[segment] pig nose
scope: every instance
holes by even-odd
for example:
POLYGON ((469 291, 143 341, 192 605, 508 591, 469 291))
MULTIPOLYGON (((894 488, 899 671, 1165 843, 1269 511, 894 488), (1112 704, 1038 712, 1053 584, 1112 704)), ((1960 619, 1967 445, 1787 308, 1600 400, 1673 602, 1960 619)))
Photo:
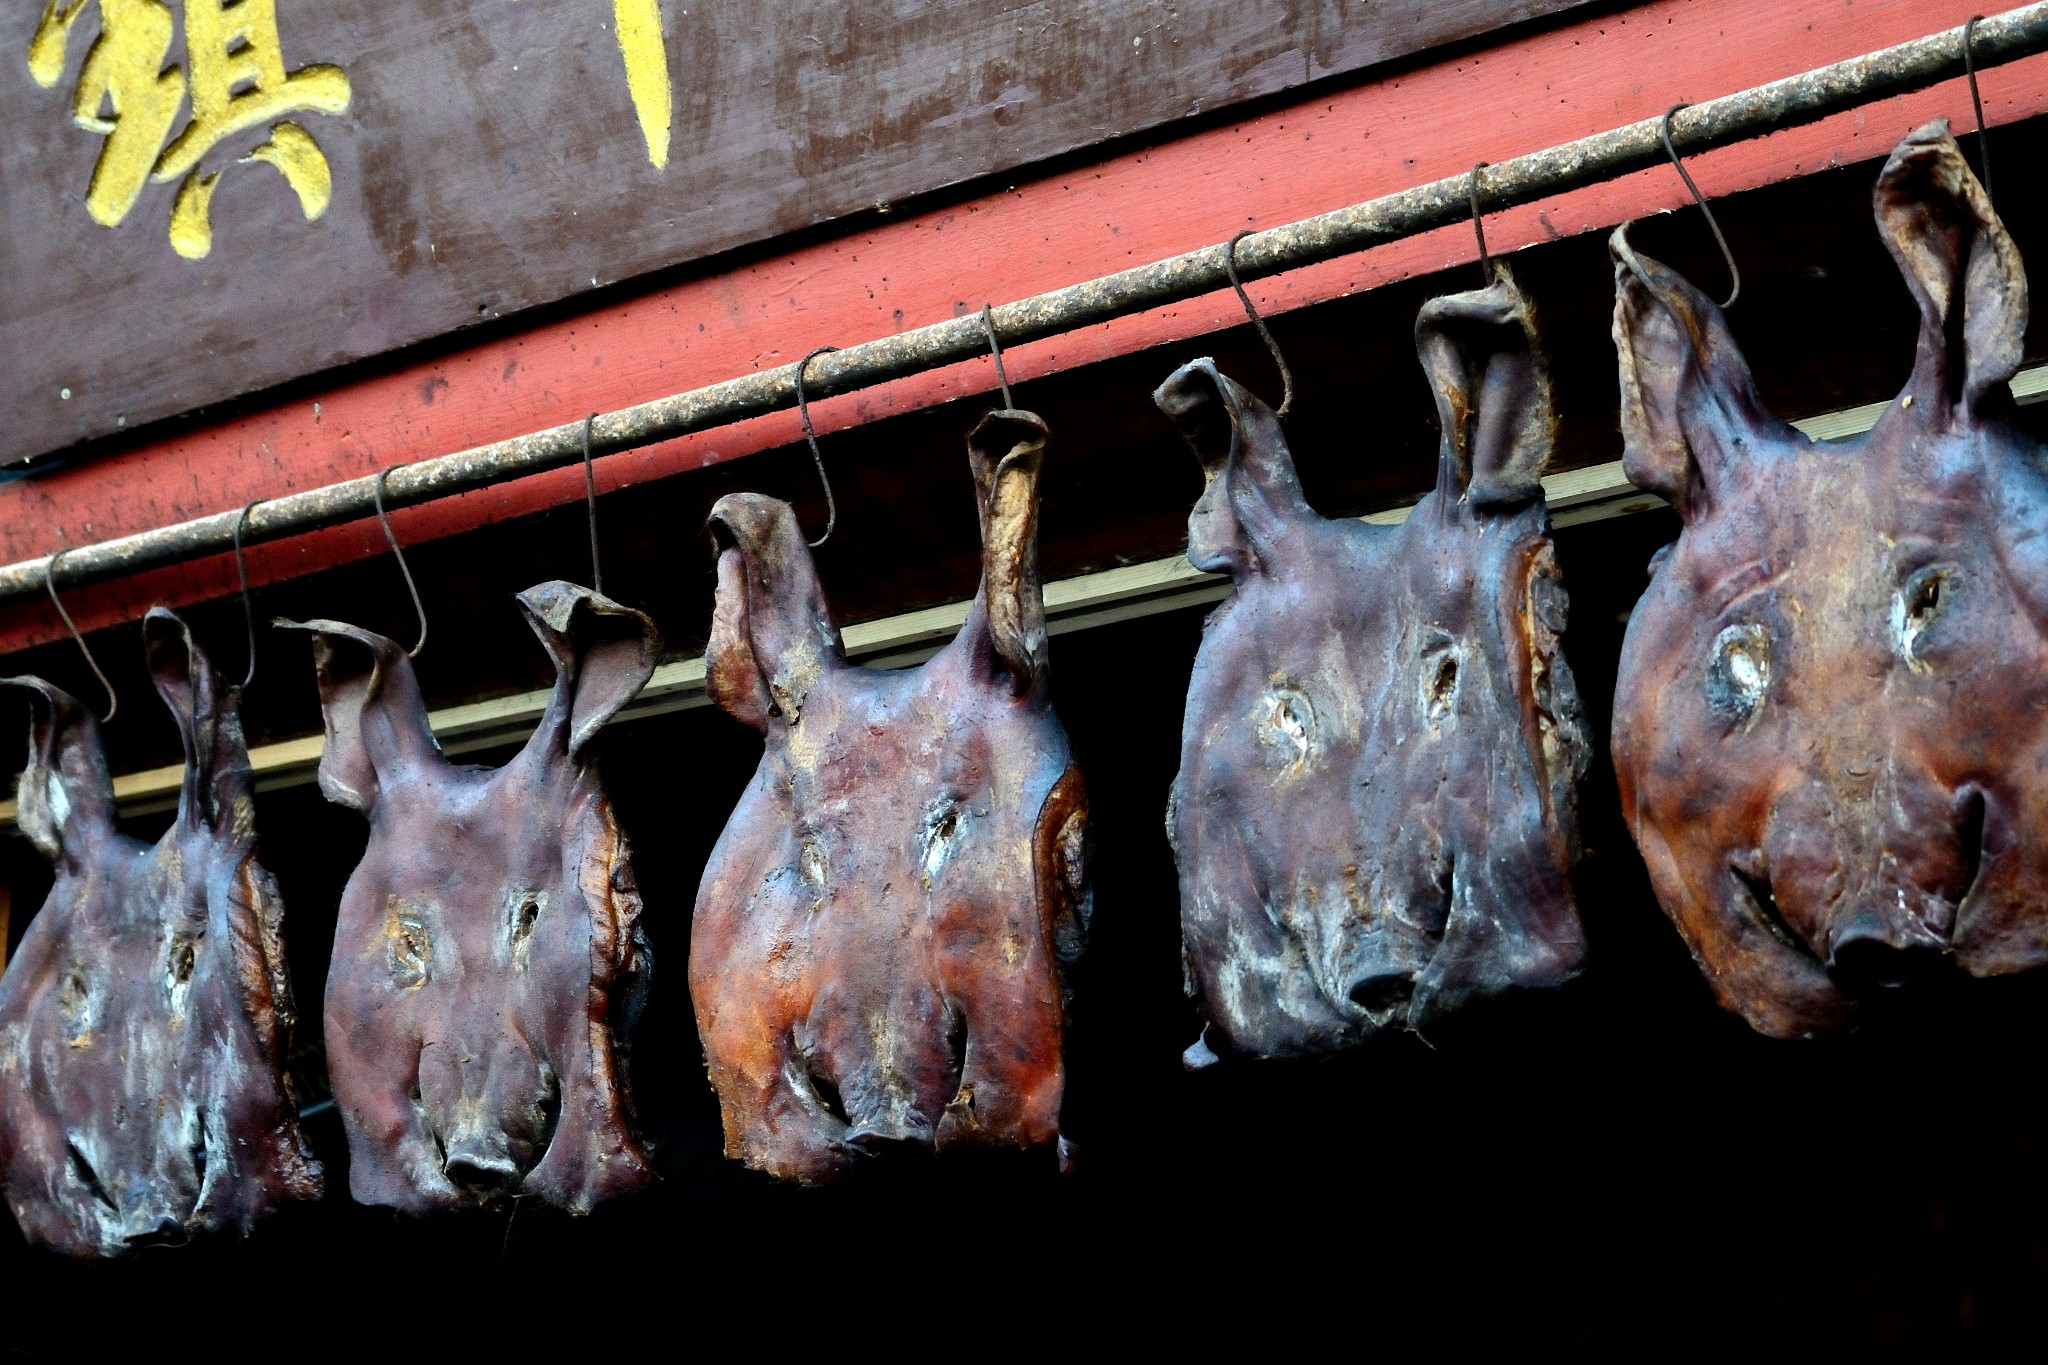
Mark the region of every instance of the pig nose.
POLYGON ((1375 966, 1368 969, 1351 984, 1347 995, 1351 1002, 1377 1020, 1402 1010, 1411 996, 1414 984, 1414 972, 1382 966, 1375 966))
POLYGON ((1868 912, 1845 923, 1834 935, 1827 967, 1831 977, 1844 993, 1854 997, 1903 986, 1933 967, 1942 955, 1943 945, 1925 930, 1901 929, 1868 912))
POLYGON ((188 1240, 186 1227, 168 1214, 150 1214, 130 1218, 122 1232, 123 1241, 129 1247, 136 1250, 152 1246, 176 1246, 188 1240))
POLYGON ((449 1149, 444 1164, 445 1173, 452 1184, 471 1193, 488 1194, 511 1189, 520 1182, 521 1172, 500 1144, 488 1144, 476 1138, 459 1142, 449 1149))

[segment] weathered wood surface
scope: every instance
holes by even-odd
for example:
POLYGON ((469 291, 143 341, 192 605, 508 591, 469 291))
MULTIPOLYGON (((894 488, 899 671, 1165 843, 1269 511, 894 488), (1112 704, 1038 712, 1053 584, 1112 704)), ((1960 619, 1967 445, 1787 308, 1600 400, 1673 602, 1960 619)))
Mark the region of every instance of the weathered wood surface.
POLYGON ((628 0, 478 6, 438 0, 363 7, 252 0, 222 16, 215 0, 53 0, 40 19, 19 13, 0 53, 0 351, 11 358, 0 381, 0 461, 28 457, 594 287, 1560 9, 1583 0, 1381 0, 1369 5, 1160 4, 1139 0, 902 0, 858 6, 803 0, 770 6, 628 0), (226 62, 210 56, 245 27, 250 45, 226 62))

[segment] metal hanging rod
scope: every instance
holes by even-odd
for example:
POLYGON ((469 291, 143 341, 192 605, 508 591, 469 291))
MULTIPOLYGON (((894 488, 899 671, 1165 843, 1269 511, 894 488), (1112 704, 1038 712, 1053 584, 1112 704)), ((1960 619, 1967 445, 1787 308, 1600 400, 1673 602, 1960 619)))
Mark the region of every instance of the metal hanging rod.
MULTIPOLYGON (((1671 143, 1681 154, 1698 154, 1964 75, 1964 29, 1956 28, 1685 108, 1670 120, 1671 143)), ((1465 221, 1470 215, 1467 172, 1251 235, 1234 244, 1239 278, 1263 278, 1465 221)), ((1032 342, 1228 288, 1228 247, 1219 244, 993 308, 992 321, 1005 346, 1032 342)), ((591 451, 606 455, 792 408, 797 399, 793 367, 783 366, 600 415, 588 426, 591 451)), ((1666 163, 1660 116, 1488 166, 1485 192, 1492 211, 1551 197, 1666 163)), ((388 470, 383 490, 386 507, 413 505, 581 462, 586 424, 580 421, 388 470)), ((983 317, 978 312, 815 357, 804 379, 807 397, 826 397, 978 358, 989 346, 983 317)), ((67 586, 140 572, 231 550, 240 508, 64 551, 63 577, 67 586)), ((373 516, 377 475, 263 501, 246 515, 243 544, 281 538, 373 516)), ((2048 0, 1978 21, 1970 48, 1977 69, 2001 65, 2048 50, 2048 0)), ((0 567, 0 603, 34 599, 44 592, 48 556, 0 567)))

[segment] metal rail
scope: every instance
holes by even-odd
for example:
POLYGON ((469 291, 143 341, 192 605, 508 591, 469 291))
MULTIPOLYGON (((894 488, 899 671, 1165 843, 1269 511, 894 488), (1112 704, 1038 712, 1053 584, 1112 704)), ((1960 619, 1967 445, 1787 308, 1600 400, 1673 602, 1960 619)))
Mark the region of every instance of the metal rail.
MULTIPOLYGON (((1685 108, 1671 120, 1670 137, 1680 153, 1697 154, 1964 75, 1963 29, 1957 28, 1685 108)), ((1264 278, 1469 219, 1468 175, 1460 175, 1253 234, 1235 245, 1239 277, 1264 278)), ((1226 247, 1220 244, 993 308, 993 323, 1004 345, 1028 343, 1227 288, 1226 247)), ((603 456, 795 407, 793 366, 725 381, 601 415, 591 429, 591 452, 603 456)), ((1486 207, 1492 212, 1589 186, 1666 162, 1658 117, 1490 165, 1485 176, 1486 207)), ((580 421, 391 469, 383 489, 387 507, 417 504, 580 462, 584 424, 580 421)), ((813 399, 839 394, 980 357, 988 351, 982 318, 976 313, 821 355, 811 363, 804 385, 813 399)), ((62 580, 67 585, 136 573, 230 550, 238 511, 228 511, 65 551, 62 580)), ((247 514, 244 544, 276 539, 372 516, 375 475, 264 501, 247 514)), ((1978 68, 2001 65, 2048 50, 2048 0, 1978 21, 1971 53, 1978 68)), ((0 567, 0 604, 43 594, 48 556, 0 567)))

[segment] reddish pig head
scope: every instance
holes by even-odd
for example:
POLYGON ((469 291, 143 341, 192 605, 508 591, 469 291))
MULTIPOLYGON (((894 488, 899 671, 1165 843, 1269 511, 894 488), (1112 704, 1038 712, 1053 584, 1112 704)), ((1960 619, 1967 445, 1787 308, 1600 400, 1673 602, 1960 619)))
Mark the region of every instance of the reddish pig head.
POLYGON ((517 757, 498 770, 450 763, 440 754, 405 650, 380 635, 328 620, 298 625, 311 633, 327 737, 318 775, 326 797, 369 816, 370 840, 340 904, 325 1010, 328 1071, 350 1144, 352 1194, 358 1201, 420 1212, 532 1196, 577 1213, 650 1182, 652 1170, 632 1130, 623 1056, 651 966, 628 849, 585 747, 601 726, 644 685, 658 651, 653 626, 645 615, 569 583, 549 582, 520 594, 517 602, 557 668, 557 683, 537 728, 517 757))
POLYGON ((1417 320, 1418 351, 1434 386, 1443 430, 1437 486, 1399 527, 1323 518, 1305 504, 1275 413, 1203 359, 1178 370, 1154 396, 1194 448, 1209 482, 1190 519, 1190 562, 1232 576, 1235 592, 1208 620, 1189 689, 1181 759, 1167 817, 1179 864, 1187 984, 1207 1023, 1184 1059, 1193 1068, 1224 1054, 1295 1056, 1351 1046, 1386 1026, 1418 1028, 1469 1001, 1513 988, 1557 985, 1577 972, 1585 949, 1567 875, 1576 855, 1575 784, 1586 762, 1583 716, 1560 643, 1566 614, 1538 475, 1553 443, 1549 388, 1528 310, 1505 271, 1489 289, 1431 301, 1417 320))
POLYGON ((235 689, 223 689, 178 617, 157 608, 143 622, 148 671, 181 730, 185 767, 176 818, 154 846, 117 832, 114 799, 96 723, 73 698, 39 678, 12 678, 31 698, 29 753, 17 804, 21 829, 56 866, 52 890, 0 981, 0 1183, 27 1239, 71 1254, 108 1256, 206 1231, 248 1232, 257 1219, 284 1201, 319 1197, 323 1174, 300 1138, 296 1104, 284 1077, 294 1012, 282 937, 283 908, 273 879, 256 863, 252 784, 235 689))
POLYGON ((1065 1020, 1060 968, 1078 953, 1089 906, 1084 880, 1085 798, 1047 683, 1047 644, 1036 558, 1037 479, 1047 432, 1035 414, 1007 410, 988 415, 969 439, 983 539, 983 581, 959 634, 922 667, 892 672, 849 665, 803 537, 787 504, 751 493, 722 498, 710 518, 720 558, 707 681, 714 701, 767 737, 763 759, 712 855, 700 887, 692 938, 690 980, 710 1075, 722 1102, 728 1155, 785 1178, 814 1182, 839 1175, 862 1154, 893 1147, 1030 1146, 1058 1138, 1065 1020))
POLYGON ((1885 165, 1876 190, 1877 223, 1922 314, 1916 362, 1907 387, 1864 437, 1818 444, 1766 413, 1719 309, 1671 271, 1613 238, 1627 474, 1670 500, 1684 521, 1680 539, 1653 562, 1653 580, 1628 624, 1616 698, 1613 751, 1625 812, 1662 901, 1722 1001, 1770 1036, 1804 1036, 1848 1023, 1859 999, 1948 955, 1977 976, 2014 971, 2048 960, 2048 706, 2048 483, 2039 446, 2012 426, 2008 380, 2020 362, 2028 299, 2020 257, 1942 122, 1908 136, 1885 165))

